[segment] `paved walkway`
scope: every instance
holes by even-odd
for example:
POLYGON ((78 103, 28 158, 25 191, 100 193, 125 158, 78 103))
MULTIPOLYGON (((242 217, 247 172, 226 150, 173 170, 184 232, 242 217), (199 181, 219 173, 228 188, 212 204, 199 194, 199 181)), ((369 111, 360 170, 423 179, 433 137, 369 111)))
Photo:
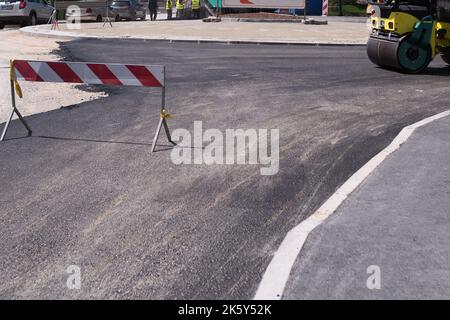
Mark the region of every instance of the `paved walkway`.
POLYGON ((450 196, 450 117, 448 116, 416 130, 406 143, 397 151, 386 159, 381 165, 341 206, 332 216, 310 234, 301 253, 292 269, 291 276, 284 294, 284 299, 450 299, 450 196), (368 290, 366 282, 375 269, 367 271, 368 266, 376 266, 380 268, 381 289, 368 290))
POLYGON ((136 38, 142 39, 188 41, 201 41, 279 43, 306 44, 332 44, 365 45, 367 41, 368 31, 366 24, 335 20, 331 19, 328 25, 305 25, 301 23, 261 23, 257 22, 247 23, 243 22, 223 21, 219 23, 205 23, 200 20, 144 21, 124 22, 114 23, 113 28, 107 26, 103 28, 103 23, 87 23, 81 24, 81 29, 77 30, 68 29, 66 24, 61 24, 61 31, 51 31, 49 25, 45 25, 23 28, 22 31, 42 36, 67 37, 136 38))

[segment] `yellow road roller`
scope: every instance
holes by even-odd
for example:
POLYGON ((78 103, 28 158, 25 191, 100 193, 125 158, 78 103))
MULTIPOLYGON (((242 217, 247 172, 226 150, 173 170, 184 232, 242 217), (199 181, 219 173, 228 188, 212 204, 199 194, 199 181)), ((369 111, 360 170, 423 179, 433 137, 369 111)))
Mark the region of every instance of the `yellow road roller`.
POLYGON ((417 73, 423 71, 437 54, 440 54, 445 62, 450 64, 450 0, 389 0, 385 2, 370 1, 372 10, 370 17, 371 32, 367 44, 367 53, 370 60, 381 67, 401 70, 408 73, 417 73))

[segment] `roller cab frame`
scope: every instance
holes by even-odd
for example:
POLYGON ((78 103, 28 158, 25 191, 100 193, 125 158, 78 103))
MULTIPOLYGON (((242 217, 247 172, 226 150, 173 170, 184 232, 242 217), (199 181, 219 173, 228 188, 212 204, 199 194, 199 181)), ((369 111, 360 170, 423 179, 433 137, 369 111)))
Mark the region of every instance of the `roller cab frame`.
POLYGON ((450 0, 408 0, 404 1, 392 0, 385 3, 371 2, 370 23, 371 31, 367 45, 367 53, 370 60, 381 67, 397 69, 409 73, 417 73, 423 71, 437 54, 440 54, 445 62, 450 64, 450 0))

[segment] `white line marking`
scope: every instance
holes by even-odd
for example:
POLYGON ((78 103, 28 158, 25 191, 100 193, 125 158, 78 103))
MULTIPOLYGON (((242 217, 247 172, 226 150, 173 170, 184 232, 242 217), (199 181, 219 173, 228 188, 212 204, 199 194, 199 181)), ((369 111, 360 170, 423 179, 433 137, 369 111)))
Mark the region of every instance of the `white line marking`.
POLYGON ((43 62, 29 61, 29 64, 34 71, 45 81, 43 82, 56 82, 54 83, 64 82, 58 75, 55 71, 53 71, 47 63, 43 62))
POLYGON ((391 144, 375 156, 354 174, 311 216, 289 231, 274 256, 266 270, 254 298, 256 300, 279 300, 281 299, 293 265, 305 242, 310 232, 319 225, 334 212, 342 203, 386 158, 400 147, 412 134, 418 128, 424 126, 434 121, 450 115, 450 110, 448 110, 420 121, 404 128, 391 143, 391 144))
POLYGON ((164 69, 163 67, 157 66, 146 66, 147 70, 151 73, 153 74, 153 75, 158 81, 162 86, 165 86, 164 69))
POLYGON ((92 84, 103 84, 103 83, 90 69, 87 65, 86 63, 70 63, 70 62, 66 64, 71 68, 73 72, 77 74, 80 79, 85 83, 92 84))
POLYGON ((112 73, 120 80, 123 85, 132 86, 142 86, 141 82, 133 75, 125 65, 119 65, 109 64, 107 66, 112 73))

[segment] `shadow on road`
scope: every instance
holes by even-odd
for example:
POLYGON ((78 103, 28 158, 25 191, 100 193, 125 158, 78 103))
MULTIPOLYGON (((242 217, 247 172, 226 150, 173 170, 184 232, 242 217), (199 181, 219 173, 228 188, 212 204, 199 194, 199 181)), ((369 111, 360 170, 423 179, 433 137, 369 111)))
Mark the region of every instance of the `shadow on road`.
MULTIPOLYGON (((450 76, 450 66, 446 66, 448 67, 429 67, 425 70, 419 73, 416 73, 416 75, 422 75, 443 76, 450 76)), ((383 70, 383 69, 398 73, 399 74, 403 74, 407 75, 410 73, 404 72, 402 71, 393 67, 384 66, 386 67, 377 66, 377 69, 383 70)))
POLYGON ((450 66, 446 66, 448 67, 429 67, 422 73, 426 75, 445 76, 450 76, 450 66))
MULTIPOLYGON (((72 141, 91 142, 98 143, 102 143, 123 144, 130 145, 145 146, 152 146, 152 143, 136 142, 118 141, 98 140, 94 139, 78 138, 58 137, 54 136, 34 136, 37 138, 50 139, 55 140, 72 141)), ((161 146, 168 147, 168 145, 158 145, 161 146)))

